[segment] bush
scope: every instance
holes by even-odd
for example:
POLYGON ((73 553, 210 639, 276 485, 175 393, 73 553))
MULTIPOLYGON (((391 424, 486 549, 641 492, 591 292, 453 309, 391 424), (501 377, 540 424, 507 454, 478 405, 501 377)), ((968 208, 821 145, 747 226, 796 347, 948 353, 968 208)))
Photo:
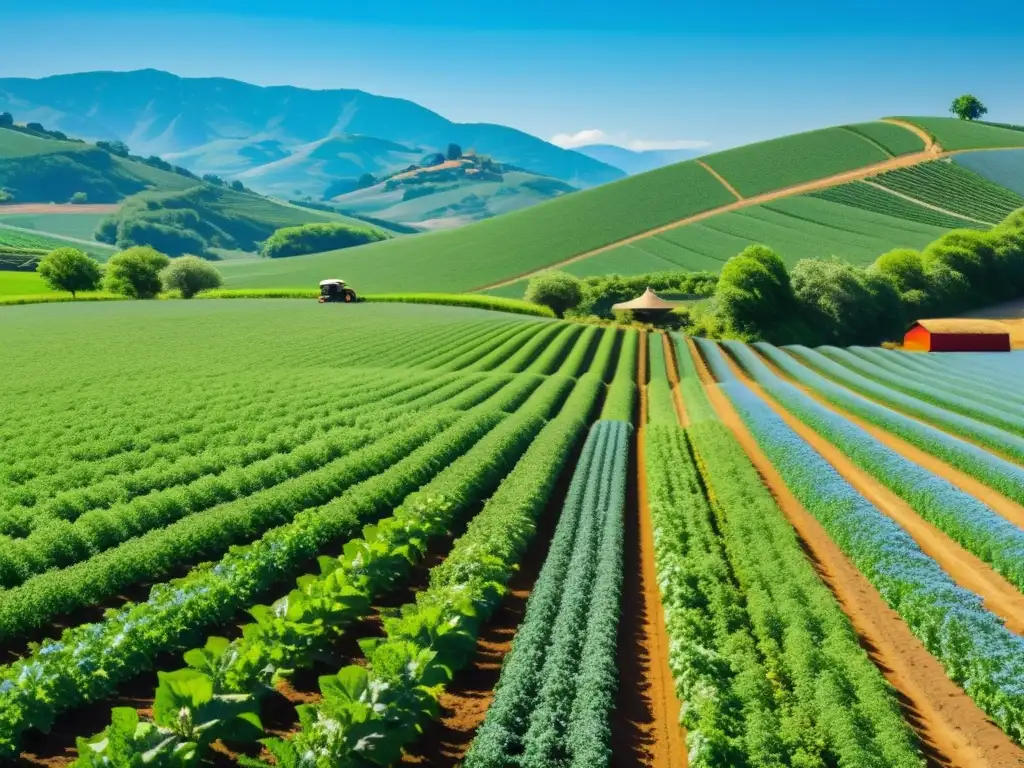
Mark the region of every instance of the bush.
POLYGON ((893 250, 879 257, 872 266, 872 270, 893 280, 898 290, 902 293, 917 290, 923 290, 926 285, 926 279, 924 267, 920 253, 911 249, 904 248, 893 250))
POLYGON ((738 255, 728 260, 722 270, 715 292, 714 312, 720 325, 732 335, 743 340, 782 340, 793 333, 793 323, 796 318, 796 304, 789 276, 783 261, 775 252, 765 246, 755 245, 748 247, 738 255))
POLYGON ((212 265, 197 256, 187 255, 174 260, 159 274, 165 291, 178 290, 184 299, 190 299, 201 291, 219 288, 222 284, 221 276, 218 270, 212 265))
POLYGON ((559 317, 563 317, 565 312, 578 306, 583 298, 583 290, 581 281, 572 275, 562 272, 553 271, 542 273, 530 279, 525 295, 525 301, 549 307, 559 317))
POLYGON ((6 190, 0 190, 0 204, 10 203, 14 201, 14 195, 10 191, 6 190))
POLYGON ((837 259, 826 261, 805 259, 798 262, 790 273, 794 293, 804 325, 808 329, 809 341, 815 344, 841 344, 850 338, 864 343, 876 343, 901 332, 903 323, 901 303, 892 278, 879 274, 869 274, 863 269, 837 259))
POLYGON ((87 193, 83 192, 75 192, 70 199, 70 204, 84 204, 88 202, 88 197, 87 193))
MULTIPOLYGON (((208 246, 204 238, 193 230, 162 221, 155 217, 139 216, 122 220, 117 227, 116 243, 119 248, 128 248, 136 246, 148 246, 171 256, 180 256, 186 254, 205 253, 208 246)), ((198 215, 190 210, 186 213, 193 214, 198 221, 198 215)), ((186 211, 177 211, 172 213, 185 214, 186 211)), ((174 220, 172 215, 168 220, 174 220)))
POLYGON ((102 277, 102 272, 98 263, 83 252, 74 248, 67 247, 56 249, 48 253, 38 264, 37 272, 53 290, 69 291, 74 298, 78 291, 93 291, 99 287, 102 277))
POLYGON ((116 254, 108 261, 104 283, 105 289, 110 292, 140 299, 153 298, 160 292, 162 285, 159 273, 171 263, 169 257, 150 247, 139 246, 127 249, 116 254))
POLYGON ((261 255, 268 258, 280 258, 341 249, 378 241, 388 239, 388 235, 381 231, 368 227, 364 228, 338 223, 313 223, 300 226, 281 228, 276 231, 266 240, 261 251, 261 255))

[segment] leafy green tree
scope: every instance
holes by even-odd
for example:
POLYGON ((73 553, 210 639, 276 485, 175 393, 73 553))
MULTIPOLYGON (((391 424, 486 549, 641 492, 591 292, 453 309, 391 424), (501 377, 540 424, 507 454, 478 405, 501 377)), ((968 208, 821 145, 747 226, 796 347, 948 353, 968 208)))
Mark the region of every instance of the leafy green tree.
POLYGON ((265 241, 260 254, 267 258, 279 258, 341 249, 378 241, 388 239, 388 235, 381 231, 370 227, 359 227, 338 223, 313 223, 305 225, 278 229, 265 241))
POLYGON ((871 271, 891 278, 899 291, 903 293, 914 290, 923 290, 927 282, 920 252, 907 248, 903 248, 890 251, 877 258, 871 267, 871 271))
POLYGON ((789 275, 781 258, 770 248, 760 245, 752 245, 726 262, 721 272, 714 298, 713 310, 720 325, 728 330, 729 334, 744 340, 766 339, 770 341, 782 338, 785 334, 784 329, 792 323, 795 317, 795 301, 789 275))
POLYGON ((104 286, 108 291, 140 299, 154 298, 160 291, 162 286, 160 272, 170 264, 169 257, 150 247, 136 246, 115 254, 107 263, 104 286))
POLYGON ((244 192, 245 188, 243 184, 240 180, 235 180, 231 182, 230 187, 233 190, 237 192, 244 192))
POLYGON ((217 288, 222 285, 222 279, 218 270, 210 263, 196 256, 186 255, 174 260, 159 274, 165 291, 179 290, 185 299, 190 299, 200 292, 217 288))
POLYGON ((125 158, 129 157, 130 153, 129 147, 123 141, 97 141, 96 144, 97 147, 106 151, 111 154, 125 158))
POLYGON ((39 263, 36 271, 53 290, 61 290, 70 292, 74 298, 77 292, 95 290, 99 287, 103 275, 99 263, 76 248, 64 247, 49 252, 39 263))
POLYGON ((988 110, 978 98, 969 94, 965 94, 954 99, 949 111, 961 119, 970 121, 977 120, 987 114, 988 110))
POLYGON ((222 187, 227 186, 222 178, 215 174, 207 173, 202 176, 202 180, 207 183, 222 187))
POLYGON ((581 281, 574 276, 564 272, 553 271, 542 273, 533 277, 529 281, 524 297, 526 301, 548 307, 553 310, 558 317, 563 317, 567 311, 578 306, 583 298, 583 287, 581 281))
POLYGON ((463 154, 460 145, 451 142, 448 146, 446 156, 448 160, 456 160, 461 158, 463 154))
POLYGON ((84 204, 88 202, 88 197, 87 193, 83 192, 75 192, 70 199, 71 204, 84 204))
POLYGON ((11 113, 7 112, 2 112, 4 113, 0 113, 0 128, 10 128, 14 123, 14 119, 11 113))
POLYGON ((941 263, 962 274, 972 289, 977 293, 990 296, 998 292, 995 287, 992 266, 995 259, 992 239, 988 233, 969 229, 959 229, 948 232, 928 246, 922 253, 922 261, 926 268, 937 263, 941 263))
POLYGON ((0 204, 10 203, 14 201, 14 196, 9 190, 5 189, 0 189, 0 204))

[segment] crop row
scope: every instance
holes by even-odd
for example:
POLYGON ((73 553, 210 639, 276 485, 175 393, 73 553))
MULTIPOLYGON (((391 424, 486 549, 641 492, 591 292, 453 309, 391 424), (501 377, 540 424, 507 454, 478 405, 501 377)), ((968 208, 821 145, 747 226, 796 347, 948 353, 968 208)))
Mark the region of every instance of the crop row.
POLYGON ((456 420, 425 419, 422 432, 400 431, 389 440, 387 450, 361 452, 363 481, 345 486, 337 476, 329 486, 323 477, 297 489, 293 501, 308 506, 264 533, 250 546, 233 548, 216 564, 200 565, 182 580, 155 586, 146 602, 127 606, 110 614, 103 622, 67 629, 57 641, 46 641, 25 659, 0 670, 0 752, 5 755, 15 754, 21 733, 30 728, 45 730, 57 713, 107 697, 117 685, 152 666, 155 655, 188 646, 205 628, 225 620, 267 588, 287 577, 329 542, 354 533, 360 525, 373 520, 428 481, 441 467, 456 460, 467 448, 499 422, 494 410, 487 403, 456 420))
POLYGON ((936 161, 917 165, 909 168, 893 170, 872 178, 872 182, 952 212, 996 224, 1015 210, 1024 206, 1024 199, 1015 193, 989 181, 971 171, 949 162, 936 161))
POLYGON ((800 360, 829 378, 867 397, 933 424, 958 436, 978 443, 1020 462, 1024 462, 1024 440, 1016 435, 985 423, 944 409, 885 386, 874 380, 841 365, 818 351, 799 346, 785 348, 800 360))
POLYGON ((816 373, 782 350, 767 344, 755 344, 757 350, 782 371, 799 383, 812 389, 817 395, 874 425, 884 429, 924 451, 940 458, 1019 503, 1024 504, 1024 468, 1003 459, 977 446, 859 395, 816 373))
POLYGON ((923 518, 933 524, 978 557, 987 562, 1019 588, 1024 588, 1024 532, 974 497, 962 491, 950 482, 917 465, 843 417, 824 407, 794 386, 776 376, 750 348, 738 342, 726 342, 726 347, 751 377, 783 407, 835 446, 854 462, 907 502, 923 518))
POLYGON ((666 358, 663 337, 661 333, 652 333, 648 335, 649 363, 649 382, 647 386, 648 402, 648 421, 652 424, 670 424, 677 423, 677 419, 671 386, 668 376, 668 362, 666 358))
POLYGON ((1009 735, 1020 743, 1024 738, 1024 694, 1019 681, 1024 678, 1024 639, 1008 630, 999 619, 984 608, 980 597, 956 585, 935 561, 923 553, 909 534, 865 499, 758 397, 731 375, 716 345, 702 347, 723 390, 760 446, 804 507, 822 524, 831 537, 935 657, 942 663, 951 680, 960 686, 1009 735))
POLYGON ((919 766, 916 747, 883 678, 860 647, 856 636, 833 596, 818 579, 792 529, 735 438, 715 417, 701 386, 687 348, 679 345, 682 389, 691 425, 687 430, 652 424, 646 450, 657 568, 670 640, 670 662, 681 698, 688 703, 684 713, 691 750, 691 766, 829 765, 833 764, 919 766))
POLYGON ((939 363, 924 356, 912 355, 880 349, 869 349, 861 347, 851 347, 847 351, 867 362, 895 375, 908 378, 911 382, 926 382, 940 391, 955 395, 964 391, 964 384, 970 382, 971 397, 979 403, 998 409, 1004 409, 1017 416, 1024 416, 1024 397, 1014 390, 1012 382, 1001 382, 990 376, 972 377, 969 372, 959 372, 955 374, 939 363))
POLYGON ((391 516, 363 529, 363 537, 348 541, 340 558, 321 558, 321 575, 299 578, 298 588, 271 604, 249 610, 256 621, 243 627, 241 636, 233 641, 211 636, 203 647, 185 655, 189 668, 161 675, 156 700, 167 698, 175 688, 185 685, 203 690, 201 698, 188 702, 191 730, 182 733, 179 708, 157 712, 145 738, 110 738, 120 722, 116 711, 110 727, 89 741, 107 748, 87 747, 83 738, 79 750, 100 760, 127 761, 146 752, 156 755, 181 751, 183 742, 194 741, 193 749, 201 753, 213 739, 235 734, 236 717, 209 723, 212 704, 225 696, 245 696, 244 713, 258 713, 260 697, 272 689, 277 678, 327 655, 347 625, 370 612, 370 601, 394 588, 406 578, 412 565, 421 560, 430 540, 456 527, 478 501, 493 492, 543 426, 546 416, 556 411, 571 388, 571 379, 560 377, 547 380, 515 415, 508 417, 417 492, 407 497, 391 516))
POLYGON ((968 228, 981 228, 985 227, 975 222, 923 206, 860 181, 856 181, 809 194, 809 196, 906 220, 947 229, 968 228))
MULTIPOLYGON (((945 357, 938 360, 929 355, 905 355, 893 352, 887 356, 887 360, 918 371, 937 375, 947 381, 956 381, 982 387, 987 390, 1001 393, 1005 399, 1018 404, 1024 404, 1024 395, 1010 390, 1020 372, 999 371, 999 366, 986 365, 985 358, 970 360, 967 365, 958 365, 956 358, 945 357)), ((871 351, 864 348, 854 347, 850 350, 859 355, 863 355, 871 351)))
POLYGON ((528 602, 525 618, 506 657, 494 699, 466 757, 465 768, 500 768, 511 764, 534 768, 558 765, 586 767, 608 766, 611 751, 609 719, 617 683, 616 640, 621 595, 623 521, 630 426, 625 422, 599 421, 591 430, 574 475, 547 558, 528 602))
MULTIPOLYGON (((633 421, 636 393, 637 358, 640 336, 635 330, 624 330, 621 341, 607 393, 600 417, 606 420, 633 421)), ((606 369, 605 378, 610 373, 606 369)))
POLYGON ((396 616, 384 619, 385 639, 363 641, 368 663, 343 668, 337 675, 321 679, 322 701, 316 705, 299 705, 301 729, 292 740, 272 740, 265 742, 281 763, 295 765, 299 757, 339 767, 369 763, 387 765, 399 758, 403 746, 415 739, 423 725, 437 715, 437 700, 453 673, 464 666, 474 652, 478 631, 503 598, 507 583, 533 537, 537 519, 543 511, 563 466, 582 435, 603 384, 597 375, 582 376, 558 416, 548 423, 455 545, 445 561, 431 571, 429 586, 396 616))

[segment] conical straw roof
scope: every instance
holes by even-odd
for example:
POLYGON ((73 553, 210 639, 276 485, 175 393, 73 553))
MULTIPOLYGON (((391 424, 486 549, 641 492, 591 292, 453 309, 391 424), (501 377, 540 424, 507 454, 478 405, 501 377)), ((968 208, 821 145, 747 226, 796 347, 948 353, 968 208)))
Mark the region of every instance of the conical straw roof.
POLYGON ((675 308, 676 304, 664 300, 659 297, 648 287, 642 295, 629 301, 623 302, 613 305, 612 310, 670 310, 675 308))

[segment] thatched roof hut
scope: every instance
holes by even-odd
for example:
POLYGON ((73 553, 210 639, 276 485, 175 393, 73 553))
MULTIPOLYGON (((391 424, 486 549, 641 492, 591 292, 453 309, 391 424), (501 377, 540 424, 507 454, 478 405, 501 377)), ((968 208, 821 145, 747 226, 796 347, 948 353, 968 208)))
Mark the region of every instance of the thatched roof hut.
POLYGON ((629 311, 654 314, 655 313, 667 312, 675 308, 677 304, 663 300, 659 297, 648 287, 642 295, 634 299, 624 302, 617 303, 612 306, 613 311, 627 310, 629 311))

